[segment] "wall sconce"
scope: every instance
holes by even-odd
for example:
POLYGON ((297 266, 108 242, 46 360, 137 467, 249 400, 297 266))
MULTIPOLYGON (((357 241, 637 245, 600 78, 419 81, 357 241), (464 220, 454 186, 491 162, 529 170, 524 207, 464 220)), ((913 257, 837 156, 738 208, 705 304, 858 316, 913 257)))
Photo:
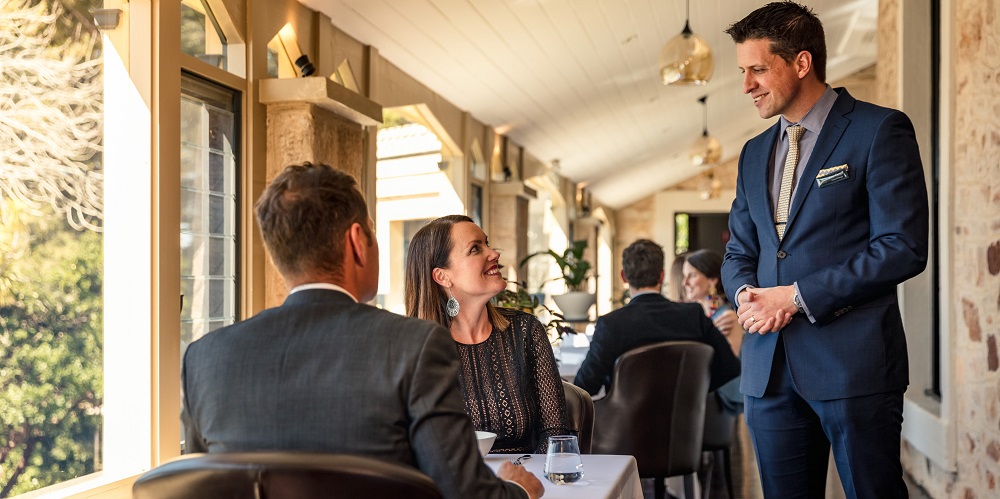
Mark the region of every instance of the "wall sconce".
POLYGON ((307 55, 303 54, 294 61, 295 65, 300 69, 301 75, 303 77, 307 77, 313 75, 316 71, 316 69, 309 59, 307 55))
POLYGON ((309 60, 308 56, 301 51, 294 28, 290 23, 282 27, 278 34, 278 38, 282 47, 289 61, 291 61, 298 67, 302 77, 307 77, 315 74, 317 70, 313 63, 309 60))
POLYGON ((90 11, 93 18, 94 23, 98 30, 104 31, 116 29, 120 25, 122 14, 122 9, 94 9, 90 11))

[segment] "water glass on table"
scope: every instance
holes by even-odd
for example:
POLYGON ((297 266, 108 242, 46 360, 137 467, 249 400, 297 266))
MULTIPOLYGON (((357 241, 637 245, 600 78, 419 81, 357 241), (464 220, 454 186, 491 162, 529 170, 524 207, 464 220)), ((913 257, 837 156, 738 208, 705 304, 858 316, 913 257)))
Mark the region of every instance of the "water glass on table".
POLYGON ((544 468, 545 477, 551 482, 559 485, 572 483, 580 480, 584 474, 577 436, 565 435, 548 437, 548 448, 544 468))

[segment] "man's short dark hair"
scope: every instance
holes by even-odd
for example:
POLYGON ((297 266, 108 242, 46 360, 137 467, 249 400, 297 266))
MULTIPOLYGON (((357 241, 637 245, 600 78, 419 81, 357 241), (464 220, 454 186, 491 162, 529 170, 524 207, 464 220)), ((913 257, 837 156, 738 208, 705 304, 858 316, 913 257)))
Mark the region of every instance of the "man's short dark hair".
POLYGON ((657 285, 660 281, 661 274, 664 270, 664 253, 661 246, 648 239, 638 239, 623 250, 622 263, 624 276, 631 289, 652 287, 657 285))
POLYGON ((822 23, 810 8, 793 2, 774 2, 758 8, 741 20, 731 25, 725 32, 730 35, 735 43, 739 44, 749 40, 768 39, 771 43, 771 51, 787 62, 793 61, 797 54, 804 50, 811 54, 814 73, 821 83, 825 83, 827 54, 822 23))
POLYGON ((257 219, 264 242, 276 267, 284 276, 297 276, 307 274, 319 274, 341 277, 343 272, 344 236, 355 222, 362 225, 371 245, 373 241, 366 203, 353 177, 328 165, 307 162, 286 167, 265 189, 255 206, 257 219))

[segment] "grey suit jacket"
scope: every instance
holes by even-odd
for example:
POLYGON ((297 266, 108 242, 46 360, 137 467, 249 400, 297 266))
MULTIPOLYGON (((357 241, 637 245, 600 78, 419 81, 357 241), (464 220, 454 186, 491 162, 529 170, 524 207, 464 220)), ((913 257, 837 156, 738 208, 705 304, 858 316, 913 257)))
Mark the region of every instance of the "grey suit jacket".
POLYGON ((189 346, 184 357, 182 377, 185 396, 182 418, 185 424, 187 452, 228 452, 270 450, 297 450, 364 455, 410 465, 431 477, 448 498, 490 498, 525 497, 524 489, 498 479, 479 457, 472 424, 465 413, 457 378, 459 361, 449 332, 432 322, 403 317, 358 303, 339 291, 316 289, 292 293, 282 306, 267 310, 252 318, 206 335, 189 346))

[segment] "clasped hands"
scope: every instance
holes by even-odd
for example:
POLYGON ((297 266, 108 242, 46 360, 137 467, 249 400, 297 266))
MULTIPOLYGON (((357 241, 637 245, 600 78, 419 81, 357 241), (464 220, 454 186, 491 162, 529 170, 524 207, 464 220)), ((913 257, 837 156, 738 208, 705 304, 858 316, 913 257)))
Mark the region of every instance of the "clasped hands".
POLYGON ((737 312, 740 323, 747 332, 764 334, 778 331, 786 326, 797 311, 793 301, 795 290, 793 285, 766 288, 747 288, 740 292, 738 299, 740 305, 737 312))

